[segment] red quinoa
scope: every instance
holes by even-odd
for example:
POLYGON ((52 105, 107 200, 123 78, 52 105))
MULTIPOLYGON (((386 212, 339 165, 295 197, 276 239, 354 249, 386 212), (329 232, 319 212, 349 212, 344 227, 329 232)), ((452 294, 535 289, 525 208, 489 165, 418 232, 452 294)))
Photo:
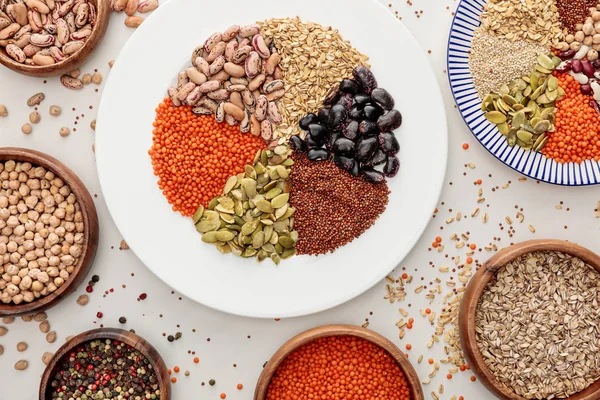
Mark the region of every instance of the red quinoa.
POLYGON ((567 29, 569 33, 573 34, 577 32, 576 25, 584 23, 586 19, 590 14, 589 8, 595 8, 598 2, 595 0, 557 0, 556 4, 557 6, 560 21, 563 27, 567 29))
POLYGON ((304 154, 294 153, 293 158, 295 163, 290 176, 292 186, 290 202, 296 209, 294 216, 294 228, 300 235, 296 246, 297 254, 305 254, 316 255, 331 252, 358 237, 371 227, 380 214, 385 210, 390 192, 386 183, 372 184, 360 177, 355 177, 337 167, 331 160, 315 162, 309 161, 304 154))

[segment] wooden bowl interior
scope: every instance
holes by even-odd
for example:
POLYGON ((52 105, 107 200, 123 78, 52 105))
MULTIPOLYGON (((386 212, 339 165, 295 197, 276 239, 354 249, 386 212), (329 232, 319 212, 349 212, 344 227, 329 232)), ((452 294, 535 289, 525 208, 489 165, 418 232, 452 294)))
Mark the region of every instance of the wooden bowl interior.
MULTIPOLYGON (((600 256, 581 246, 565 241, 546 239, 544 240, 533 240, 520 243, 502 250, 492 257, 475 273, 467 287, 459 312, 459 329, 463 351, 470 366, 479 379, 493 394, 502 399, 526 400, 522 397, 517 395, 498 381, 486 365, 477 343, 475 330, 476 322, 476 312, 479 300, 483 293, 488 283, 494 279, 496 272, 509 262, 525 254, 538 251, 557 251, 576 256, 600 272, 600 256)), ((569 400, 595 400, 600 399, 600 379, 583 391, 568 397, 569 400)))
POLYGON ((80 206, 83 217, 84 227, 84 241, 82 247, 82 252, 74 271, 66 282, 54 292, 39 298, 30 303, 22 303, 17 305, 0 303, 0 317, 7 316, 15 316, 43 311, 55 305, 79 286, 85 278, 91 267, 97 251, 99 234, 98 218, 95 206, 91 196, 83 183, 72 170, 56 159, 46 154, 32 150, 17 148, 0 148, 0 162, 11 160, 31 163, 36 166, 41 166, 53 172, 67 184, 75 195, 80 206))
POLYGON ((149 361, 154 368, 161 392, 160 400, 171 400, 170 381, 167 368, 162 358, 158 352, 151 344, 141 337, 134 333, 116 328, 100 328, 81 333, 70 340, 61 346, 48 364, 42 375, 39 391, 39 400, 50 400, 50 385, 54 372, 59 364, 60 360, 74 348, 89 341, 99 339, 106 339, 117 340, 129 345, 142 353, 149 361))
POLYGON ((110 17, 110 0, 88 0, 96 6, 97 13, 96 18, 96 22, 93 28, 92 33, 80 50, 70 56, 63 61, 47 66, 32 66, 19 63, 15 61, 7 54, 5 49, 0 46, 0 64, 1 64, 14 71, 27 75, 41 77, 60 75, 67 73, 74 70, 83 63, 98 45, 101 41, 106 31, 110 17))
POLYGON ((361 327, 350 325, 326 325, 306 331, 292 338, 277 350, 277 351, 266 364, 259 378, 255 391, 254 400, 265 400, 267 395, 268 388, 275 372, 286 357, 302 346, 319 338, 334 336, 353 336, 361 338, 371 342, 385 350, 393 357, 405 375, 411 391, 411 398, 414 400, 423 400, 424 396, 420 381, 416 372, 404 354, 390 341, 384 337, 372 331, 361 327))

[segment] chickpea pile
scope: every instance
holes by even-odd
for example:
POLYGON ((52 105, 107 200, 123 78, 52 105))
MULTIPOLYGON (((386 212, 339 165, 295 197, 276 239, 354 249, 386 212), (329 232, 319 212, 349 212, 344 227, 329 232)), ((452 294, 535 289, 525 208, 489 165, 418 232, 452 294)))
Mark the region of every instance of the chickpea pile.
POLYGON ((0 164, 0 301, 6 304, 13 303, 31 302, 55 291, 65 283, 73 272, 81 255, 84 238, 84 228, 83 217, 76 197, 68 186, 52 172, 29 163, 10 160, 0 164))

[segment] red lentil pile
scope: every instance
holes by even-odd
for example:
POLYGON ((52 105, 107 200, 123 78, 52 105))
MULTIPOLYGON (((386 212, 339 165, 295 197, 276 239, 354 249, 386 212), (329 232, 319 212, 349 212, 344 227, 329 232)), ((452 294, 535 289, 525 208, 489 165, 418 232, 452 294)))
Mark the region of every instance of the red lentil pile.
POLYGON ((156 118, 153 124, 153 145, 149 151, 155 175, 159 177, 158 184, 174 211, 178 211, 185 216, 191 216, 201 204, 206 206, 211 199, 221 193, 228 178, 244 171, 244 165, 251 164, 257 151, 264 148, 264 143, 261 138, 241 133, 238 126, 230 126, 224 123, 218 124, 212 115, 196 116, 189 106, 174 107, 172 101, 167 98, 156 109, 156 118))
POLYGON ((305 155, 297 152, 292 156, 295 162, 290 177, 292 185, 290 202, 296 209, 294 216, 294 228, 299 234, 299 239, 296 245, 297 254, 305 254, 316 255, 331 252, 358 237, 371 227, 380 214, 385 210, 390 192, 386 183, 372 184, 362 178, 353 176, 337 167, 332 160, 315 162, 309 161, 305 155))
POLYGON ((341 400, 411 400, 410 390, 405 375, 389 353, 376 345, 361 338, 350 336, 333 336, 318 339, 303 346, 288 356, 277 369, 268 388, 267 400, 305 400, 312 399, 341 400))
POLYGON ((559 15, 559 19, 563 27, 567 29, 569 33, 574 34, 579 29, 575 28, 577 24, 583 24, 590 12, 589 8, 595 8, 599 1, 595 0, 557 0, 556 3, 559 15))

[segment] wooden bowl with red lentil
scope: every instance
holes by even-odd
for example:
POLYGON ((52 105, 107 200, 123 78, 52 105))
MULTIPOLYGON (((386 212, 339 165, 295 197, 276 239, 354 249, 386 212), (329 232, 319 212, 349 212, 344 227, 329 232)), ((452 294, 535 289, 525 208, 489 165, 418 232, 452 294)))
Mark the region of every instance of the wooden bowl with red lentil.
MULTIPOLYGON (((424 396, 418 375, 402 351, 389 340, 377 333, 359 326, 347 325, 326 325, 303 332, 292 338, 279 348, 265 366, 259 378, 255 391, 254 400, 286 400, 297 394, 286 391, 298 385, 291 385, 290 381, 297 382, 296 378, 302 379, 302 371, 306 373, 308 358, 313 358, 322 364, 322 368, 314 371, 324 380, 306 382, 306 386, 310 386, 316 391, 326 385, 326 380, 336 374, 354 370, 357 375, 353 376, 353 380, 358 380, 358 388, 347 386, 340 391, 346 390, 340 399, 347 398, 348 390, 361 390, 366 393, 375 389, 384 391, 383 386, 378 386, 372 373, 380 372, 380 382, 385 382, 388 388, 398 388, 392 392, 383 393, 379 390, 379 396, 374 398, 423 400, 424 396), (365 380, 361 382, 359 375, 364 375, 365 380), (347 353, 349 349, 352 354, 351 358, 347 353), (330 370, 333 365, 334 371, 330 370), (370 384, 368 389, 366 383, 370 384), (369 366, 364 365, 370 362, 369 366)), ((334 390, 326 393, 330 400, 338 399, 334 390)), ((343 378, 337 376, 333 379, 337 382, 343 382, 343 378)))
MULTIPOLYGON (((120 357, 114 357, 113 360, 122 360, 132 353, 135 358, 126 370, 133 371, 126 376, 135 378, 139 382, 144 379, 145 374, 152 375, 147 372, 151 369, 155 377, 152 381, 157 383, 160 394, 155 394, 151 399, 162 400, 171 400, 170 380, 167 367, 157 350, 147 341, 135 333, 117 328, 100 328, 81 333, 68 341, 58 349, 48 364, 42 376, 39 389, 39 400, 53 400, 52 393, 58 393, 53 386, 53 382, 59 374, 63 376, 66 362, 71 369, 71 364, 79 363, 79 355, 86 344, 99 341, 106 341, 106 346, 113 346, 116 350, 112 354, 118 353, 120 357), (148 367, 140 371, 144 364, 148 367), (77 361, 70 362, 71 358, 77 361)), ((105 379, 102 372, 95 376, 100 380, 105 379)), ((103 359, 105 353, 97 355, 103 359)), ((81 365, 87 362, 81 361, 81 365)), ((95 368, 85 368, 90 370, 95 368)), ((117 390, 121 392, 122 388, 117 390)))
MULTIPOLYGON (((477 329, 482 330, 477 321, 478 315, 477 310, 489 284, 495 281, 497 275, 506 265, 532 253, 555 252, 578 258, 594 270, 600 272, 600 256, 588 249, 567 241, 548 239, 524 241, 501 250, 482 265, 470 280, 461 303, 459 315, 459 329, 462 346, 468 364, 478 378, 489 391, 500 399, 525 400, 522 396, 517 394, 499 381, 486 363, 478 342, 477 329)), ((571 400, 596 400, 600 398, 600 379, 596 381, 585 389, 564 398, 571 400)), ((503 307, 502 297, 508 297, 504 293, 500 295, 495 292, 497 307, 503 307)), ((513 267, 514 271, 509 271, 509 275, 514 282, 521 272, 513 267)), ((584 286, 581 281, 584 277, 578 273, 572 278, 578 281, 577 287, 584 286)), ((511 307, 519 307, 519 303, 510 300, 511 307)), ((526 302, 536 302, 536 298, 526 297, 526 302)), ((498 341, 502 340, 502 333, 496 331, 498 341)), ((528 385, 533 384, 524 377, 518 375, 528 385)), ((507 320, 503 320, 498 323, 502 325, 508 324, 507 320)), ((510 292, 518 292, 520 288, 514 287, 510 292)), ((519 342, 524 342, 528 337, 520 337, 519 342)), ((536 303, 536 308, 543 308, 542 304, 536 303)), ((592 286, 597 286, 598 282, 593 282, 592 286)), ((558 260, 552 265, 559 265, 558 260)), ((485 313, 493 313, 492 309, 485 313)), ((544 331, 538 331, 540 336, 544 331)), ((570 368, 575 368, 572 364, 570 368)))

